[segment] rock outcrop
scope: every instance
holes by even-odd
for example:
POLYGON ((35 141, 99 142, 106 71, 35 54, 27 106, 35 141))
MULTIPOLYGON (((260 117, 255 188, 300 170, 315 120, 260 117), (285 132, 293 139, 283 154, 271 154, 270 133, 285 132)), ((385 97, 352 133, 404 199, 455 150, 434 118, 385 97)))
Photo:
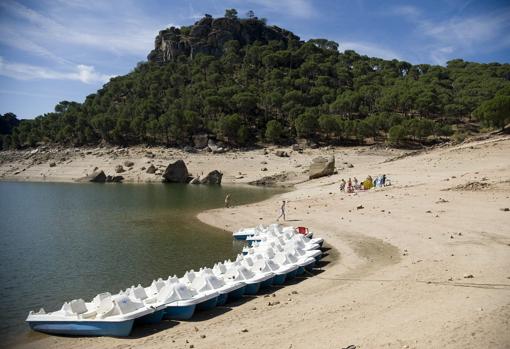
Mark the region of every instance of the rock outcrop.
POLYGON ((122 182, 124 179, 124 177, 120 175, 116 176, 114 176, 108 175, 106 178, 106 182, 111 183, 122 183, 122 182))
POLYGON ((191 179, 187 168, 183 160, 177 160, 177 161, 168 165, 163 175, 163 182, 180 183, 187 183, 191 179))
POLYGON ((104 171, 100 170, 102 171, 97 171, 93 172, 90 176, 87 177, 89 178, 88 181, 91 182, 100 183, 104 183, 106 180, 106 176, 104 172, 104 171))
POLYGON ((276 26, 267 26, 264 21, 257 18, 238 19, 236 18, 215 18, 207 15, 191 26, 178 28, 172 27, 163 30, 159 32, 155 39, 155 47, 147 57, 150 62, 164 63, 173 61, 179 56, 183 55, 192 58, 199 53, 216 56, 220 56, 223 52, 225 43, 232 40, 237 41, 241 47, 258 41, 265 44, 273 40, 288 42, 290 40, 295 40, 299 41, 299 37, 288 31, 276 26))
POLYGON ((214 170, 210 172, 205 177, 200 180, 200 183, 203 184, 217 184, 217 185, 221 184, 223 174, 220 172, 216 170, 214 170))
POLYGON ((309 179, 313 179, 331 175, 335 172, 335 159, 333 155, 328 158, 322 157, 317 157, 313 159, 309 169, 309 179))

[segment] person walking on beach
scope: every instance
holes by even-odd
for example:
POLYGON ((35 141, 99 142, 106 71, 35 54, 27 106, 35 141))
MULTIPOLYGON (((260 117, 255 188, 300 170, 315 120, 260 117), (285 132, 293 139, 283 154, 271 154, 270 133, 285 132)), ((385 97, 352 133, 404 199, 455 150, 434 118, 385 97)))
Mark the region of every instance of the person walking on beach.
POLYGON ((227 194, 225 198, 225 207, 228 208, 230 207, 230 194, 227 194))
POLYGON ((284 222, 286 219, 286 215, 285 210, 286 202, 284 199, 282 202, 281 209, 281 213, 280 215, 277 219, 278 222, 279 220, 279 219, 283 217, 284 222))

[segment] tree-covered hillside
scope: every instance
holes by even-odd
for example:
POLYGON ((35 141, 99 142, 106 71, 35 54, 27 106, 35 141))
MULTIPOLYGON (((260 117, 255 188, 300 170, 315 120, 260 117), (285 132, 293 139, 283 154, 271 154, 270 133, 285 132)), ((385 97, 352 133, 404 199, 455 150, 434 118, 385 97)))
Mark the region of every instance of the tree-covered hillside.
POLYGON ((40 116, 33 120, 23 120, 2 136, 3 147, 24 147, 44 143, 83 145, 104 142, 122 145, 143 143, 176 146, 192 144, 192 136, 205 133, 236 146, 250 145, 259 142, 287 143, 303 138, 326 143, 345 144, 361 143, 368 140, 387 141, 393 144, 431 141, 451 135, 460 126, 480 118, 489 126, 502 128, 510 121, 510 64, 483 64, 452 60, 445 67, 425 64, 413 65, 407 62, 362 56, 353 51, 338 52, 338 44, 322 38, 303 42, 291 32, 267 24, 250 13, 239 19, 235 10, 227 10, 225 17, 215 19, 208 15, 192 26, 166 29, 160 32, 147 62, 142 62, 129 74, 114 78, 82 103, 64 101, 57 105, 54 112, 40 116))

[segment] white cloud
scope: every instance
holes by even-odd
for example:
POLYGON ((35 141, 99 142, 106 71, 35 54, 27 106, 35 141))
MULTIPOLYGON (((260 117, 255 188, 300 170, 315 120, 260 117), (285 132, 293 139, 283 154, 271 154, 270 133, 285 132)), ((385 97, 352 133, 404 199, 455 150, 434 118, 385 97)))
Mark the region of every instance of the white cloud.
POLYGON ((353 50, 361 54, 366 55, 371 57, 375 57, 387 59, 401 59, 399 54, 390 49, 383 47, 373 43, 367 42, 343 41, 339 40, 339 51, 349 50, 353 50))
MULTIPOLYGON (((41 47, 46 47, 59 43, 70 45, 74 47, 85 46, 118 54, 146 55, 152 47, 154 38, 160 28, 161 24, 155 23, 150 18, 146 18, 134 11, 130 14, 125 14, 120 8, 111 8, 106 11, 104 5, 98 7, 92 6, 82 1, 75 1, 67 5, 63 2, 54 4, 49 3, 44 13, 38 12, 24 5, 14 1, 1 1, 0 10, 4 12, 11 21, 4 21, 0 27, 0 35, 5 38, 1 41, 17 48, 22 45, 16 45, 16 38, 22 37, 27 41, 35 42, 41 47), (104 18, 105 12, 116 13, 114 18, 104 18), (101 13, 98 8, 105 11, 101 13), (12 25, 14 29, 9 30, 12 25)), ((40 49, 30 45, 26 45, 22 47, 25 51, 33 51, 37 54, 40 49)))
POLYGON ((79 81, 88 84, 100 82, 105 83, 110 80, 111 76, 97 72, 93 66, 83 65, 84 64, 77 65, 72 71, 58 71, 40 66, 21 63, 13 63, 5 61, 1 56, 0 58, 0 75, 19 80, 48 79, 49 80, 70 80, 79 81))
MULTIPOLYGON (((415 26, 413 35, 415 44, 410 43, 410 47, 421 60, 430 60, 437 64, 443 64, 450 59, 464 56, 468 54, 474 54, 481 51, 490 52, 510 46, 510 39, 507 35, 510 31, 510 8, 504 8, 496 13, 491 13, 467 16, 456 15, 444 20, 439 20, 426 15, 416 7, 410 6, 398 6, 391 9, 391 15, 403 17, 415 26)), ((469 3, 463 5, 456 13, 460 14, 469 3)))
POLYGON ((466 18, 455 18, 442 22, 436 22, 424 20, 420 22, 420 27, 423 33, 441 42, 452 43, 462 46, 470 46, 477 43, 487 43, 493 40, 504 32, 508 33, 505 29, 510 28, 510 10, 493 16, 481 16, 466 18))

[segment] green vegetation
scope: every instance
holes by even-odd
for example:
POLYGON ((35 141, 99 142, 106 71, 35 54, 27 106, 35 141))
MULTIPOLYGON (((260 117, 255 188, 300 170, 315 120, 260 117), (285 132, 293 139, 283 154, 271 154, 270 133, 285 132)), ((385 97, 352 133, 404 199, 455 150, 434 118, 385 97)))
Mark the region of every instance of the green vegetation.
POLYGON ((131 73, 114 78, 82 103, 62 101, 55 107, 55 111, 18 124, 8 120, 9 127, 4 127, 4 121, 12 117, 2 116, 2 144, 4 148, 33 146, 41 142, 75 145, 97 144, 101 142, 123 145, 143 143, 176 146, 192 145, 192 136, 205 133, 236 146, 248 146, 260 141, 290 143, 301 137, 329 144, 359 144, 367 141, 386 142, 396 145, 437 141, 452 134, 451 126, 469 122, 474 115, 491 127, 503 128, 509 121, 510 87, 510 64, 483 64, 454 60, 448 62, 446 67, 425 64, 413 65, 407 62, 362 56, 353 51, 338 52, 338 44, 325 39, 316 39, 303 42, 293 34, 280 28, 268 26, 251 12, 247 18, 239 18, 236 10, 229 9, 224 18, 214 19, 208 15, 193 26, 167 29, 161 32, 156 41, 175 40, 177 51, 152 51, 148 62, 139 63, 131 73), (215 23, 223 28, 236 28, 237 34, 229 35, 229 31, 214 31, 215 23), (208 24, 219 39, 211 40, 212 34, 202 34, 208 24))

